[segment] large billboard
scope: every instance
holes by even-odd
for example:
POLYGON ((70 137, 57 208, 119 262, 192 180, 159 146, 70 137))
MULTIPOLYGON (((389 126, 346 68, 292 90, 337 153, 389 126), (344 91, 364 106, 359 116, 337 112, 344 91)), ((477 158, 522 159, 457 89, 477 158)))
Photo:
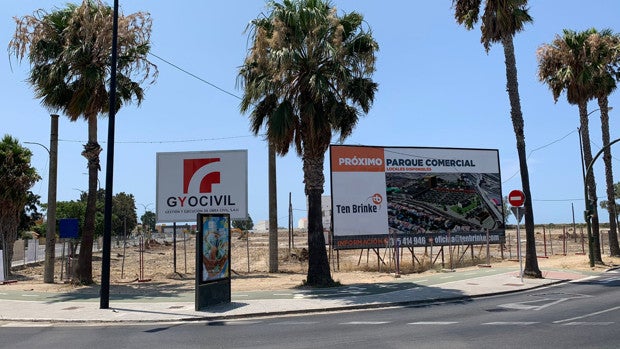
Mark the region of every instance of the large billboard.
POLYGON ((195 220, 198 213, 224 214, 230 214, 231 219, 247 219, 247 176, 248 172, 247 161, 247 150, 229 150, 221 151, 174 152, 157 153, 157 194, 156 209, 158 222, 190 222, 195 220))
POLYGON ((330 151, 332 203, 333 217, 333 240, 335 249, 388 247, 396 238, 401 246, 447 245, 452 243, 469 244, 500 243, 504 238, 504 225, 498 150, 489 149, 353 146, 342 145, 332 145, 330 151))

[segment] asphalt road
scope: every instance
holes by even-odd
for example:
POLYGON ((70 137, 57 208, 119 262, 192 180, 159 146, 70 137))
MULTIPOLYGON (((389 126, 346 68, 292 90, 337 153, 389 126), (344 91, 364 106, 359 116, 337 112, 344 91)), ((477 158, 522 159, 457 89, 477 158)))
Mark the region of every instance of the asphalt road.
POLYGON ((0 348, 156 348, 557 348, 618 348, 620 339, 617 328, 620 323, 620 272, 616 270, 588 280, 508 295, 481 298, 456 302, 365 311, 356 311, 289 317, 277 317, 211 322, 101 326, 97 325, 74 326, 42 324, 38 327, 21 327, 17 324, 0 324, 0 348))

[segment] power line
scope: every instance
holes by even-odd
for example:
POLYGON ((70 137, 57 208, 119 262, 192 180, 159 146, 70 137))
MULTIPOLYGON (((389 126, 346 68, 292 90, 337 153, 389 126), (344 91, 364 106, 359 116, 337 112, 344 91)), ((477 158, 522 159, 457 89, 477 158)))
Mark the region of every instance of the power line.
MULTIPOLYGON (((139 141, 115 141, 115 143, 122 144, 154 144, 177 143, 202 142, 234 139, 242 138, 255 137, 254 135, 245 135, 243 136, 236 136, 213 138, 190 139, 184 140, 161 140, 139 141)), ((76 143, 84 143, 84 140, 59 139, 59 141, 65 142, 76 143)), ((99 143, 106 143, 106 141, 103 141, 99 143)))
POLYGON ((241 100, 242 98, 208 81, 207 80, 200 77, 163 58, 151 52, 149 54, 167 64, 188 75, 214 88, 222 92, 238 99, 241 100))
MULTIPOLYGON (((530 151, 526 159, 529 159, 532 154, 534 152, 548 147, 563 140, 573 133, 577 132, 575 129, 567 134, 558 139, 554 140, 549 143, 534 149, 530 151)), ((501 183, 506 183, 516 176, 519 172, 520 174, 520 169, 519 169, 511 176, 501 183)))

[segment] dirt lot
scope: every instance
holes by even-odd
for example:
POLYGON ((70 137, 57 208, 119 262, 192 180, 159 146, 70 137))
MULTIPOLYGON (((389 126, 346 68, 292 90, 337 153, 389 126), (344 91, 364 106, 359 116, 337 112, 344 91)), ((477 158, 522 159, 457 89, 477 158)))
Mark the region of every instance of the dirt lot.
MULTIPOLYGON (((124 249, 113 244, 111 264, 111 293, 120 290, 124 293, 148 294, 154 289, 172 289, 176 292, 192 291, 194 287, 195 263, 195 237, 189 234, 185 241, 180 233, 176 247, 176 274, 173 261, 174 250, 171 240, 150 243, 141 255, 139 244, 128 244, 124 249), (143 260, 143 269, 139 268, 141 256, 143 260)), ((238 234, 232 234, 232 291, 287 289, 301 286, 306 277, 307 265, 303 249, 306 244, 306 234, 296 232, 293 243, 296 248, 289 249, 288 233, 284 231, 279 233, 279 260, 277 273, 268 273, 268 234, 251 234, 249 240, 238 234)), ((353 250, 331 253, 332 277, 343 284, 386 282, 394 279, 395 265, 391 257, 393 250, 380 249, 379 251, 353 250), (378 256, 384 261, 379 263, 378 256)), ((25 290, 39 292, 74 292, 95 291, 95 286, 77 286, 60 279, 61 264, 59 260, 55 266, 56 280, 54 284, 43 283, 43 268, 42 263, 13 270, 15 283, 0 285, 0 290, 25 290)), ((548 244, 552 243, 556 252, 552 255, 547 247, 547 258, 538 258, 540 270, 550 269, 605 270, 606 266, 589 267, 588 256, 574 253, 581 250, 579 240, 573 241, 564 256, 562 234, 545 235, 548 244)), ((434 262, 431 266, 431 250, 417 247, 414 251, 415 259, 413 265, 411 250, 403 249, 400 270, 402 277, 414 279, 428 273, 441 272, 442 260, 438 247, 432 253, 434 262)), ((478 264, 486 264, 486 248, 475 247, 473 251, 454 247, 452 264, 455 269, 476 268, 478 264)), ((518 267, 515 234, 507 233, 513 240, 510 249, 506 248, 503 260, 497 246, 491 246, 491 267, 518 267)), ((100 280, 101 252, 94 254, 93 273, 96 283, 100 280)), ((608 266, 620 264, 620 258, 611 258, 604 255, 603 260, 608 266)), ((450 268, 449 250, 445 248, 443 268, 450 268)), ((543 246, 538 246, 538 256, 544 256, 543 246)), ((537 231, 537 245, 541 244, 542 237, 537 231)))

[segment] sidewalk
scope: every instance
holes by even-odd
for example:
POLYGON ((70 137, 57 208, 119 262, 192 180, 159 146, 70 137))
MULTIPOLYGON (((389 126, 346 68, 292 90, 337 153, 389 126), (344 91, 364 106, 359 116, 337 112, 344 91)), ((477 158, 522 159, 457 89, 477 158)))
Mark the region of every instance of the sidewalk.
POLYGON ((99 309, 99 296, 78 296, 72 293, 42 294, 32 294, 25 291, 5 291, 0 285, 0 327, 12 322, 96 323, 138 323, 237 319, 270 315, 280 315, 392 306, 471 298, 526 290, 589 277, 592 273, 564 270, 543 270, 544 279, 520 279, 518 270, 512 268, 481 268, 479 269, 435 274, 423 279, 394 278, 393 282, 350 285, 326 289, 291 289, 272 291, 232 292, 232 303, 207 308, 201 311, 194 311, 194 292, 172 297, 130 297, 125 299, 122 295, 111 295, 109 309, 99 309))

